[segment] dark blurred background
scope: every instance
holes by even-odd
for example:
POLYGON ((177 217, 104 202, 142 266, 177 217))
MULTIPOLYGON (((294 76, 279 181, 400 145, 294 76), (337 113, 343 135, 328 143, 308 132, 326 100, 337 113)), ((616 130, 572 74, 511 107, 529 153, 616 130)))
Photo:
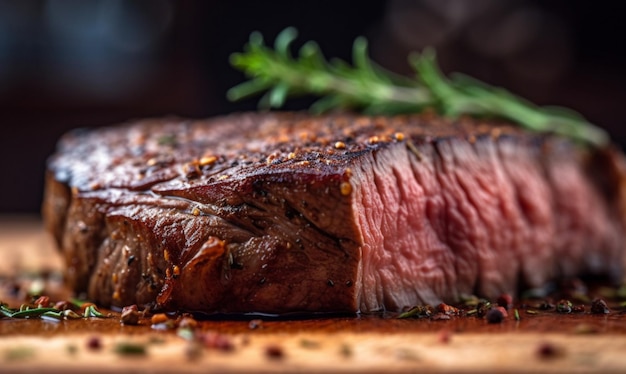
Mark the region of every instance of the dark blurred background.
MULTIPOLYGON (((405 61, 407 53, 429 45, 437 47, 440 63, 445 71, 460 71, 511 90, 537 103, 572 107, 609 131, 618 144, 626 145, 626 127, 622 126, 626 101, 626 16, 620 1, 522 0, 442 0, 334 1, 317 0, 243 1, 125 0, 0 0, 0 120, 2 124, 0 139, 0 213, 37 213, 41 204, 45 158, 52 153, 58 136, 72 128, 101 126, 143 117, 174 115, 197 118, 245 110, 255 110, 256 102, 229 103, 225 98, 225 91, 245 78, 228 65, 228 54, 240 50, 252 30, 261 30, 268 41, 286 26, 296 26, 300 32, 299 41, 317 39, 326 55, 349 59, 352 41, 360 34, 370 39, 372 58, 384 66, 402 73, 411 73, 405 61)), ((289 109, 301 109, 303 102, 290 103, 289 109)))

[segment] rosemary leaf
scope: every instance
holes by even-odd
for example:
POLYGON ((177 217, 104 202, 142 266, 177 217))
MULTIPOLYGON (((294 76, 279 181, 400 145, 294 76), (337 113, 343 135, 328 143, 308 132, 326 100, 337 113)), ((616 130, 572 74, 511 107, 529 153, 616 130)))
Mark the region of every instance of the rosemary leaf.
POLYGON ((88 302, 89 301, 82 300, 75 298, 71 298, 70 301, 72 304, 78 308, 81 308, 84 304, 88 302))
POLYGON ((86 308, 85 307, 84 316, 86 318, 92 317, 101 318, 107 318, 107 316, 100 312, 95 305, 91 305, 86 308))
POLYGON ((53 318, 59 320, 63 319, 63 312, 61 311, 56 310, 52 311, 48 311, 41 314, 41 317, 48 317, 53 318))
POLYGON ((75 312, 69 309, 66 310, 62 312, 65 319, 78 319, 82 318, 82 316, 75 312))
POLYGON ((428 306, 423 306, 419 305, 413 307, 407 311, 402 313, 397 317, 398 319, 415 318, 420 318, 429 317, 431 314, 430 310, 428 306))
POLYGON ((14 311, 10 309, 4 305, 0 305, 0 314, 1 314, 6 317, 11 318, 14 312, 14 311))
POLYGON ((58 312, 58 310, 54 308, 20 308, 20 310, 15 312, 10 316, 13 318, 34 318, 39 317, 48 312, 58 312))

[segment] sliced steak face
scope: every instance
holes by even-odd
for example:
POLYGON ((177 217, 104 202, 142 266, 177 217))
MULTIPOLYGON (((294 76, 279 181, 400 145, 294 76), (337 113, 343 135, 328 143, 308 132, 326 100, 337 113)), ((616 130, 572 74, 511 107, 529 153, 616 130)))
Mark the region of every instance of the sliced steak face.
POLYGON ((300 113, 234 115, 205 121, 151 120, 110 128, 66 134, 49 163, 43 214, 66 258, 68 284, 102 305, 122 307, 134 303, 163 309, 215 313, 368 312, 403 309, 416 304, 457 301, 463 294, 495 297, 504 292, 515 293, 521 287, 536 287, 561 277, 594 274, 620 279, 624 267, 624 164, 621 154, 611 149, 591 150, 581 148, 559 138, 529 134, 504 124, 476 122, 468 119, 452 122, 428 115, 386 118, 345 115, 310 117, 300 113))

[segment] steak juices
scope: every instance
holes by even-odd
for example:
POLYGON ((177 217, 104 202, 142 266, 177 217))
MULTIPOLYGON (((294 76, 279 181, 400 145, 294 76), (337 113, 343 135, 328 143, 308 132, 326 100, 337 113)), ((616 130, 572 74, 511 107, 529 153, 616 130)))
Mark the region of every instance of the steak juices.
POLYGON ((622 279, 624 248, 624 162, 622 154, 607 148, 582 148, 562 138, 526 132, 506 124, 467 119, 451 121, 428 114, 392 117, 371 117, 342 114, 315 117, 298 113, 237 114, 203 121, 147 120, 115 127, 68 133, 59 143, 57 152, 49 159, 43 212, 47 228, 53 233, 67 263, 67 279, 71 287, 101 305, 120 307, 135 304, 163 309, 221 313, 363 312, 398 311, 417 304, 457 301, 461 296, 474 294, 491 298, 566 277, 588 274, 622 279))

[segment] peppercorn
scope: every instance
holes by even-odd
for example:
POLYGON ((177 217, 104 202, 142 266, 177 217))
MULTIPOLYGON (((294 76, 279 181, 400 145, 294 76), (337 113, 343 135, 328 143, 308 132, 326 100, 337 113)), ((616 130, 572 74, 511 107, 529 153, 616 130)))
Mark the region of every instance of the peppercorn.
POLYGON ((493 307, 487 311, 486 316, 487 322, 491 324, 501 323, 504 319, 507 316, 506 311, 503 307, 493 307))
POLYGON ((87 342, 87 348, 91 349, 92 350, 99 350, 102 348, 102 344, 100 338, 96 336, 92 336, 87 342))
POLYGON ((272 359, 280 359, 284 357, 284 353, 283 349, 279 346, 275 345, 270 345, 265 348, 265 352, 266 356, 272 359))
POLYGON ((540 359, 552 359, 562 355, 562 350, 558 347, 551 343, 547 342, 542 342, 538 347, 536 352, 540 359))
POLYGON ((591 313, 596 314, 609 314, 610 310, 608 306, 604 300, 602 299, 594 299, 591 305, 591 313))

